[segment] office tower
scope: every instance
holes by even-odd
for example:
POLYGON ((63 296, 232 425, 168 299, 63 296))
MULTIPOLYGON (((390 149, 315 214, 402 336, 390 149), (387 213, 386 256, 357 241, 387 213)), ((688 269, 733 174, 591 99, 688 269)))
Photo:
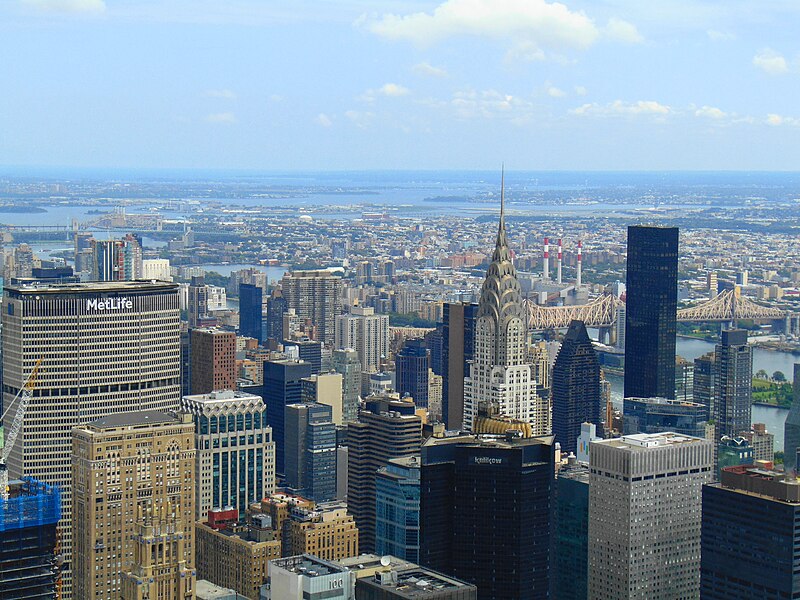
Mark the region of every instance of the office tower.
MULTIPOLYGON (((4 289, 2 319, 4 404, 7 408, 27 379, 38 360, 42 359, 33 399, 25 415, 20 441, 11 451, 8 463, 11 477, 29 476, 46 483, 59 486, 62 494, 62 518, 59 528, 64 559, 62 594, 65 600, 71 599, 72 495, 70 475, 71 430, 74 426, 106 415, 134 410, 175 410, 180 403, 179 318, 177 285, 164 283, 109 282, 87 284, 11 285, 4 289)), ((6 422, 13 422, 17 408, 12 408, 6 422)))
POLYGON ((442 322, 438 322, 434 330, 427 333, 424 338, 430 351, 431 365, 431 370, 437 375, 442 376, 444 371, 442 363, 444 340, 444 327, 442 322))
POLYGON ((623 435, 629 435, 643 433, 653 434, 663 432, 673 432, 688 436, 705 437, 705 406, 697 403, 661 398, 625 398, 623 402, 623 435))
POLYGON ((586 600, 588 596, 588 544, 589 500, 589 466, 579 464, 572 457, 569 464, 559 470, 555 483, 553 533, 551 596, 554 600, 586 600))
POLYGON ((189 326, 193 328, 198 326, 202 319, 208 315, 209 311, 208 303, 209 299, 209 293, 208 286, 206 286, 204 276, 192 276, 188 289, 187 310, 189 326))
POLYGON ((11 480, 7 490, 0 490, 7 493, 7 497, 0 496, 0 596, 5 600, 48 599, 57 597, 57 592, 60 588, 60 575, 58 559, 59 547, 56 525, 61 517, 61 501, 59 489, 27 477, 25 480, 11 480))
POLYGON ((615 311, 615 320, 613 333, 616 339, 615 347, 625 350, 626 341, 625 328, 627 316, 626 304, 620 304, 615 311))
POLYGON ((328 502, 334 500, 336 495, 336 428, 332 418, 332 410, 330 406, 317 403, 299 403, 287 405, 285 415, 285 444, 284 448, 285 466, 285 485, 315 502, 328 502))
MULTIPOLYGON (((169 505, 165 506, 145 509, 136 519, 131 537, 131 544, 133 548, 133 563, 121 578, 121 600, 195 600, 195 571, 193 567, 193 557, 186 544, 191 544, 193 525, 176 512, 176 508, 169 505)), ((97 589, 97 597, 102 597, 97 589)))
POLYGON ((333 369, 338 373, 342 375, 342 405, 343 421, 350 422, 357 420, 359 399, 360 400, 362 369, 358 354, 353 348, 346 348, 333 351, 332 360, 333 369))
POLYGON ((143 275, 142 250, 138 238, 133 235, 129 234, 122 240, 112 240, 100 241, 92 239, 90 243, 92 251, 92 280, 97 281, 120 281, 141 279, 143 275))
POLYGON ((709 298, 711 299, 715 298, 718 294, 718 275, 716 271, 708 271, 706 274, 706 289, 708 293, 709 298))
POLYGON ((750 428, 751 422, 752 388, 752 353, 747 341, 747 332, 743 330, 724 330, 721 336, 721 343, 717 344, 715 351, 717 368, 715 375, 715 403, 713 417, 715 422, 717 439, 724 435, 733 436, 750 428))
POLYGON ((421 339, 408 339, 397 355, 395 361, 396 367, 396 390, 400 393, 401 397, 408 393, 413 399, 416 405, 421 408, 428 408, 428 397, 430 354, 425 341, 421 339))
POLYGON ((522 300, 522 294, 505 231, 503 190, 501 185, 501 212, 494 253, 481 290, 476 327, 474 360, 470 364, 469 376, 464 380, 464 426, 467 430, 479 432, 496 417, 504 418, 531 425, 533 435, 549 434, 551 427, 550 405, 536 395, 536 383, 532 376, 532 366, 525 362, 525 348, 527 341, 527 313, 522 300))
POLYGON ((142 279, 147 280, 153 280, 170 282, 173 281, 169 259, 144 259, 142 262, 142 279))
MULTIPOLYGON (((327 346, 334 345, 335 329, 335 320, 341 311, 341 301, 343 286, 341 278, 329 271, 313 270, 304 271, 300 270, 285 273, 281 281, 282 295, 286 302, 287 309, 294 309, 297 315, 304 319, 309 319, 318 332, 314 339, 322 342, 327 346)), ((282 334, 287 338, 287 331, 282 334)))
POLYGON ((375 314, 374 307, 352 306, 348 314, 336 316, 336 323, 335 348, 354 348, 357 352, 364 372, 380 371, 385 360, 389 353, 389 316, 384 314, 375 314))
POLYGON ((22 243, 14 250, 14 273, 16 278, 27 278, 32 276, 32 272, 34 259, 34 255, 32 250, 29 245, 22 243))
POLYGON ((191 394, 207 394, 213 391, 236 389, 236 366, 235 355, 236 337, 235 332, 209 328, 190 329, 191 394))
POLYGON ((283 327, 283 316, 287 311, 288 307, 286 301, 281 294, 279 290, 275 290, 267 301, 267 306, 264 335, 264 340, 272 339, 277 341, 285 339, 283 327))
POLYGON ((263 399, 266 405, 267 422, 272 429, 272 433, 275 444, 276 460, 276 474, 284 474, 285 414, 285 406, 302 402, 302 379, 311 375, 311 365, 303 361, 287 359, 263 361, 263 399))
POLYGON ((325 600, 353 600, 351 574, 349 570, 333 562, 308 554, 272 560, 269 564, 270 581, 265 600, 303 600, 307 598, 314 598, 318 593, 325 591, 325 600))
POLYGON ((625 374, 624 397, 675 397, 675 362, 678 254, 678 227, 629 226, 628 230, 627 257, 625 359, 625 374))
POLYGON ((193 526, 195 514, 195 454, 194 425, 189 415, 151 411, 136 411, 107 416, 72 429, 72 481, 74 497, 74 595, 75 599, 94 598, 184 598, 184 595, 154 596, 130 595, 126 582, 141 580, 151 567, 157 569, 159 584, 169 587, 191 574, 194 563, 193 526), (162 555, 164 536, 179 536, 183 551, 174 556, 179 541, 170 537, 172 549, 168 556, 162 555), (149 546, 157 556, 139 546, 143 539, 155 540, 156 545, 149 546), (170 567, 163 582, 165 566, 170 567), (119 577, 129 572, 131 577, 119 577))
POLYGON ((693 401, 706 406, 705 410, 706 420, 710 420, 715 410, 714 406, 716 370, 716 356, 713 351, 694 359, 693 388, 693 401))
POLYGON ((418 454, 389 460, 386 465, 378 469, 376 476, 376 532, 375 553, 382 555, 391 555, 414 562, 419 562, 420 527, 419 522, 420 500, 420 459, 418 454))
POLYGON ((347 504, 332 502, 317 505, 313 508, 296 507, 291 513, 290 518, 283 523, 283 556, 299 554, 311 554, 327 560, 337 560, 359 554, 359 531, 352 515, 348 514, 347 504))
POLYGON ((301 383, 302 388, 301 392, 302 402, 307 403, 314 402, 326 405, 331 408, 331 420, 335 426, 342 426, 343 422, 343 401, 342 397, 343 385, 343 376, 338 373, 332 372, 318 375, 313 374, 307 378, 304 378, 301 383))
POLYGON ((442 406, 443 419, 448 429, 459 430, 463 427, 464 405, 464 379, 469 373, 469 363, 474 358, 475 326, 477 319, 478 305, 473 303, 445 303, 443 311, 443 337, 442 360, 443 377, 442 406))
POLYGON ((261 588, 268 580, 268 561, 281 557, 281 543, 279 536, 273 528, 271 518, 261 513, 253 514, 249 523, 239 519, 239 512, 235 509, 217 510, 208 511, 207 517, 196 523, 197 565, 197 577, 234 590, 243 597, 257 599, 261 588))
POLYGON ((457 438, 429 438, 422 447, 420 527, 421 531, 421 563, 444 573, 475 584, 482 598, 513 600, 535 600, 549 598, 551 523, 551 497, 555 468, 555 446, 552 436, 520 438, 510 434, 505 439, 464 436, 457 438))
POLYGON ((626 435, 625 437, 592 442, 590 454, 589 529, 589 597, 596 600, 619 599, 656 600, 699 597, 701 487, 712 480, 713 452, 711 441, 672 433, 626 435))
POLYGON ((182 322, 180 328, 180 393, 181 397, 191 393, 191 342, 190 331, 187 326, 187 324, 182 322))
POLYGON ((692 402, 694 397, 693 393, 694 381, 694 363, 680 356, 676 356, 675 375, 675 379, 676 399, 685 402, 692 402))
POLYGON ((292 338, 296 336, 301 335, 307 330, 311 331, 315 328, 311 325, 311 321, 303 318, 296 313, 294 309, 287 309, 282 315, 282 331, 285 338, 292 338))
POLYGON ((742 466, 724 469, 721 474, 721 482, 703 486, 702 503, 703 512, 702 527, 701 598, 705 600, 773 600, 797 597, 800 589, 800 575, 797 568, 797 549, 800 544, 800 487, 793 479, 785 480, 782 473, 763 468, 742 466))
POLYGON ((787 474, 797 471, 797 452, 800 447, 800 363, 795 363, 793 375, 793 398, 791 406, 785 422, 784 431, 784 468, 787 474))
POLYGON ((321 342, 311 340, 307 338, 297 340, 283 340, 284 350, 288 358, 295 358, 309 363, 312 369, 311 373, 314 375, 321 373, 322 367, 322 346, 321 342))
POLYGON ((232 507, 242 512, 253 502, 257 502, 275 491, 275 446, 266 417, 266 408, 260 396, 238 391, 227 390, 195 395, 188 395, 183 398, 182 411, 191 415, 195 425, 194 439, 196 451, 195 480, 196 520, 203 519, 213 508, 232 507))
POLYGON ((263 335, 262 296, 263 292, 262 288, 249 284, 239 284, 239 296, 240 318, 239 332, 241 336, 251 337, 257 339, 260 345, 264 338, 263 335))
POLYGON ((740 436, 748 441, 753 450, 754 461, 765 461, 770 462, 774 461, 775 455, 774 440, 775 436, 771 433, 767 432, 765 423, 754 423, 750 431, 740 432, 740 436))
POLYGON ((554 364, 552 374, 552 411, 553 435, 564 453, 575 452, 582 423, 589 422, 597 425, 602 436, 600 401, 600 369, 597 354, 588 335, 585 325, 582 321, 572 320, 554 364))
POLYGON ((416 408, 413 403, 385 398, 367 398, 365 410, 359 413, 359 420, 348 425, 348 486, 347 499, 349 510, 354 517, 360 532, 359 543, 362 552, 373 552, 375 546, 376 498, 375 478, 377 471, 391 459, 418 453, 422 438, 422 421, 415 413, 416 408))
POLYGON ((442 423, 442 394, 443 380, 441 376, 436 374, 430 369, 428 384, 428 406, 429 418, 433 421, 442 423))

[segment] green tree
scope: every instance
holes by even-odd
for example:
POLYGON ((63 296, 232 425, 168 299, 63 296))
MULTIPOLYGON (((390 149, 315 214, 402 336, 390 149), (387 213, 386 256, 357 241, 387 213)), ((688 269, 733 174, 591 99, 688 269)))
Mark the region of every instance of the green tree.
POLYGON ((768 373, 763 369, 761 369, 756 372, 755 377, 755 378, 760 379, 767 379, 769 378, 768 373))
POLYGON ((772 376, 773 379, 778 382, 782 382, 786 381, 786 378, 783 372, 779 371, 775 371, 772 376))

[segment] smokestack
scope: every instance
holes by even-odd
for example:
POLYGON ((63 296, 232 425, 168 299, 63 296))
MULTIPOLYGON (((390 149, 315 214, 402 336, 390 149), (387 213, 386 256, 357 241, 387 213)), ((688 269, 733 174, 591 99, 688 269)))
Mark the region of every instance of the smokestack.
POLYGON ((543 266, 543 276, 544 280, 549 279, 549 238, 545 237, 544 240, 543 266))
POLYGON ((582 282, 581 283, 582 267, 582 241, 580 240, 578 241, 577 256, 577 268, 576 287, 580 287, 582 282))
POLYGON ((562 251, 563 250, 562 245, 562 239, 559 238, 558 241, 557 266, 557 280, 558 284, 562 284, 562 260, 563 256, 562 251))

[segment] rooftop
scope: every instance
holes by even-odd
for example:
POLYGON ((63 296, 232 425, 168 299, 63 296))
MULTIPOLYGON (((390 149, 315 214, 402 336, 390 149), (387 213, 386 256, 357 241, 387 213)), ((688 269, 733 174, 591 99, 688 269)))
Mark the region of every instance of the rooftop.
POLYGON ((311 578, 338 573, 346 572, 347 569, 333 562, 325 561, 312 555, 306 554, 271 560, 270 564, 279 567, 296 574, 311 578))
POLYGON ((438 595, 444 590, 460 588, 475 588, 470 584, 415 565, 410 565, 405 568, 376 572, 373 579, 361 579, 357 585, 390 589, 399 597, 413 599, 431 597, 438 595))
POLYGON ((95 429, 112 429, 122 427, 131 427, 148 425, 153 424, 178 424, 183 421, 173 413, 162 412, 158 411, 131 411, 110 415, 85 424, 84 427, 95 429))
POLYGON ((627 400, 639 402, 644 402, 649 404, 668 405, 682 406, 698 408, 702 408, 706 405, 689 401, 671 399, 660 397, 650 397, 646 398, 638 397, 629 397, 624 399, 627 400))
POLYGON ((238 390, 217 390, 209 393, 183 396, 185 400, 206 404, 227 402, 231 400, 253 400, 262 401, 261 396, 238 390))
POLYGON ((32 293, 51 294, 76 293, 97 293, 118 292, 127 293, 133 291, 178 290, 178 284, 154 280, 99 282, 61 283, 53 283, 34 280, 29 282, 8 284, 3 287, 9 291, 28 294, 32 293))
POLYGON ((636 450, 660 447, 675 446, 707 442, 706 440, 673 432, 660 432, 658 433, 641 433, 624 436, 620 438, 605 440, 601 440, 593 443, 600 444, 623 449, 636 450))

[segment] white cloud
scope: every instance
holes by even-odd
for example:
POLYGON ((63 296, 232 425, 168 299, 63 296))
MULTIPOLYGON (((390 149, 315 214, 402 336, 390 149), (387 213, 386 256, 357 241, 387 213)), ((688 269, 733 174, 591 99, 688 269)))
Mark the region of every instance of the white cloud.
POLYGON ((789 67, 787 61, 782 55, 768 48, 760 51, 756 54, 752 60, 752 64, 758 68, 771 75, 779 75, 789 72, 789 67))
POLYGON ((782 115, 772 113, 767 115, 765 122, 771 126, 789 126, 800 127, 800 118, 782 116, 782 115))
POLYGON ((450 107, 454 110, 457 117, 463 119, 486 118, 484 119, 503 118, 519 124, 529 121, 535 108, 532 102, 522 97, 501 93, 493 89, 485 90, 467 90, 455 92, 450 102, 450 107))
POLYGON ((422 44, 433 43, 446 38, 459 35, 469 35, 500 39, 511 38, 517 42, 527 41, 537 47, 574 48, 583 49, 594 43, 599 36, 599 31, 590 18, 582 11, 573 11, 561 3, 542 0, 446 0, 434 9, 432 13, 419 12, 403 16, 392 14, 385 15, 379 20, 366 24, 370 30, 380 36, 395 40, 408 40, 422 44))
POLYGON ((706 32, 709 39, 714 42, 729 41, 736 39, 736 35, 730 32, 724 32, 712 29, 710 29, 706 32))
POLYGON ((563 97, 567 94, 562 90, 555 86, 546 86, 546 93, 551 97, 558 98, 563 97))
POLYGON ((349 110, 344 113, 346 118, 359 128, 366 129, 370 126, 374 118, 374 113, 368 112, 364 112, 353 110, 349 110))
POLYGON ((237 98, 237 95, 232 90, 226 89, 209 89, 204 92, 204 96, 208 97, 233 100, 237 98))
POLYGON ((572 114, 582 116, 592 115, 607 116, 626 116, 649 115, 662 117, 674 112, 671 107, 655 101, 622 102, 620 99, 605 105, 600 105, 596 103, 589 103, 568 111, 572 114))
POLYGON ((417 64, 412 67, 412 71, 417 74, 426 76, 442 78, 448 76, 447 71, 441 68, 436 67, 432 65, 427 62, 422 62, 417 64))
POLYGON ((314 120, 317 124, 325 128, 329 128, 334 124, 330 117, 323 113, 319 113, 314 120))
POLYGON ((695 110, 695 116, 708 118, 716 120, 720 120, 725 118, 728 116, 725 112, 718 108, 705 105, 695 110))
POLYGON ((587 88, 583 86, 575 86, 574 90, 577 96, 586 96, 588 92, 587 88))
POLYGON ((222 124, 233 124, 237 123, 237 119, 234 113, 230 112, 223 112, 221 113, 215 113, 207 115, 204 120, 209 123, 222 124))
POLYGON ((106 5, 104 0, 22 0, 23 5, 29 6, 43 12, 64 13, 81 14, 79 13, 97 14, 105 12, 106 5))
POLYGON ((612 17, 608 22, 603 32, 607 38, 624 43, 636 44, 644 42, 644 38, 639 32, 635 25, 631 23, 615 17, 612 17))
POLYGON ((393 83, 386 83, 380 88, 376 91, 382 95, 390 97, 396 97, 408 95, 411 91, 409 89, 401 85, 393 83))

